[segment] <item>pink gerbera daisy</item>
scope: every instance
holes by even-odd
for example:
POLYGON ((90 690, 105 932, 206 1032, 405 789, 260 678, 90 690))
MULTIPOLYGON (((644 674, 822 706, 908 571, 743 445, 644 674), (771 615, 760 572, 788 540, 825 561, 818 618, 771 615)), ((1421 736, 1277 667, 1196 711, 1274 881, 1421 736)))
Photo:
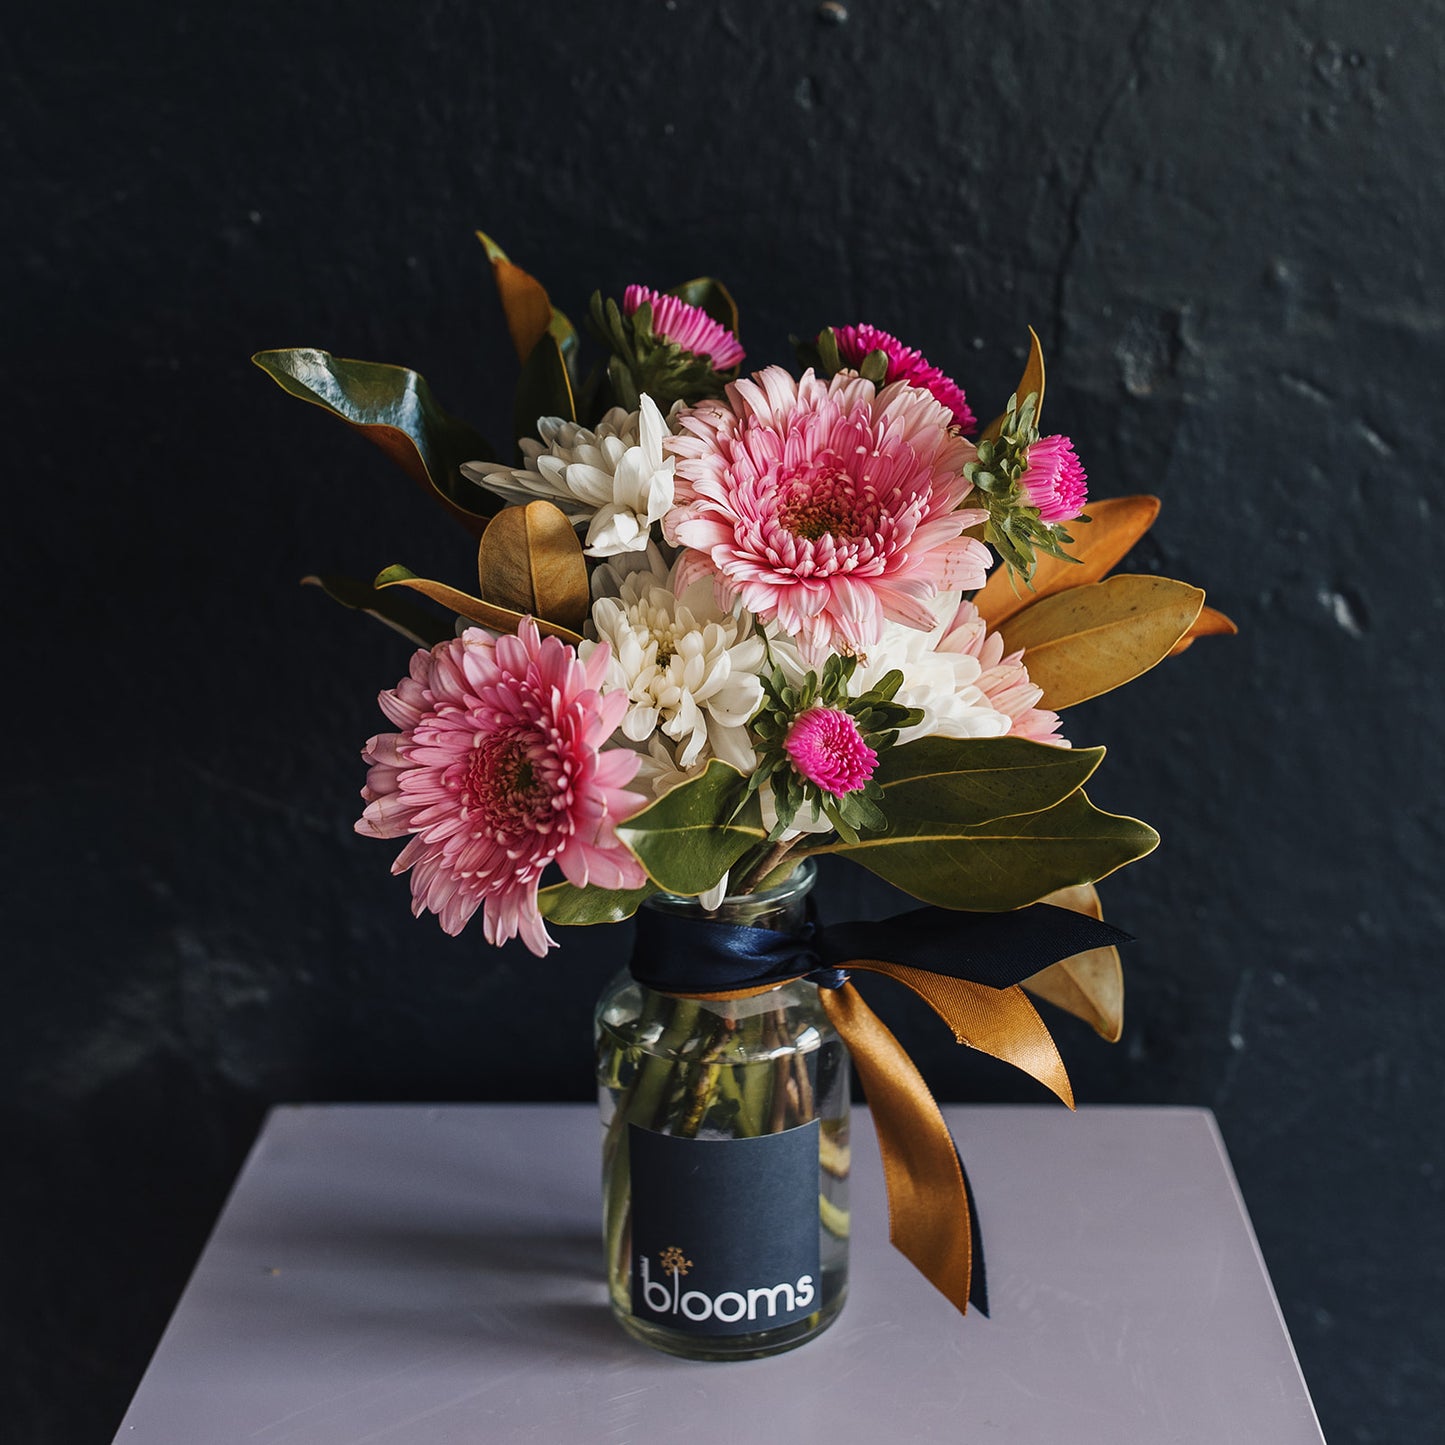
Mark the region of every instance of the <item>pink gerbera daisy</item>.
POLYGON ((925 358, 919 350, 909 347, 893 335, 868 324, 832 328, 840 357, 855 368, 873 351, 882 351, 889 360, 885 380, 889 383, 901 380, 929 391, 952 414, 955 425, 965 432, 973 431, 978 424, 962 389, 949 377, 925 358))
POLYGON ((644 806, 644 796, 622 790, 638 768, 639 755, 627 749, 600 750, 628 707, 626 691, 598 694, 610 653, 600 644, 585 663, 558 638, 541 639, 534 621, 524 618, 514 638, 469 627, 460 637, 414 653, 408 677, 378 697, 383 713, 403 731, 370 738, 362 755, 371 766, 362 794, 368 805, 355 831, 378 839, 411 836, 392 867, 396 874, 412 869, 413 914, 431 910, 449 935, 458 934, 479 906, 488 943, 499 944, 518 935, 539 957, 552 945, 535 902, 540 877, 552 861, 575 886, 641 888, 646 877, 638 861, 616 837, 614 825, 644 806))
POLYGON ((691 550, 680 560, 674 582, 679 589, 712 572, 722 606, 736 601, 796 639, 805 662, 815 664, 830 652, 860 651, 878 641, 887 617, 925 631, 937 625, 927 603, 937 592, 980 587, 991 559, 985 544, 961 534, 987 517, 985 511, 960 508, 972 485, 960 475, 976 449, 953 429, 949 412, 926 392, 901 382, 877 391, 870 381, 845 373, 825 383, 809 371, 798 381, 778 366, 727 386, 727 401, 709 400, 683 412, 665 446, 677 460, 674 508, 662 519, 666 538, 691 550))
POLYGON ((629 318, 645 303, 652 307, 651 328, 654 335, 710 362, 715 371, 726 372, 737 366, 745 354, 735 335, 726 327, 699 308, 672 296, 638 285, 629 285, 624 292, 622 312, 629 318))
POLYGON ((1035 707, 1042 697, 1042 689, 1030 681, 1022 649, 1005 657, 1002 637, 989 629, 972 601, 964 599, 936 650, 971 656, 977 659, 983 670, 973 684, 984 693, 993 709, 1011 718, 1009 735, 1063 747, 1071 746, 1059 733, 1060 719, 1055 712, 1035 707))

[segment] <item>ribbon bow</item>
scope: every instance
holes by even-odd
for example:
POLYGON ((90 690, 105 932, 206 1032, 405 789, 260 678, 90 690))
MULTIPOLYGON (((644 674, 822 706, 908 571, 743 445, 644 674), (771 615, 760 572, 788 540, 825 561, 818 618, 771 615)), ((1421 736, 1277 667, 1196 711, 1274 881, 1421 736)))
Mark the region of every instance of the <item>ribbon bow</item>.
POLYGON ((848 980, 854 970, 881 974, 901 982, 926 1002, 950 1029, 957 1041, 1015 1065, 1041 1082, 1072 1108, 1073 1093, 1056 1045, 1019 983, 1063 958, 1132 939, 1110 925, 1053 905, 1037 904, 1007 913, 967 913, 926 906, 881 922, 857 921, 824 928, 812 921, 798 934, 640 910, 631 971, 638 982, 661 993, 720 1001, 744 997, 802 977, 816 983, 827 1014, 850 1051, 875 1122, 889 1200, 890 1241, 963 1313, 970 1302, 986 1315, 987 1294, 977 1217, 962 1160, 936 1102, 911 1058, 848 980))

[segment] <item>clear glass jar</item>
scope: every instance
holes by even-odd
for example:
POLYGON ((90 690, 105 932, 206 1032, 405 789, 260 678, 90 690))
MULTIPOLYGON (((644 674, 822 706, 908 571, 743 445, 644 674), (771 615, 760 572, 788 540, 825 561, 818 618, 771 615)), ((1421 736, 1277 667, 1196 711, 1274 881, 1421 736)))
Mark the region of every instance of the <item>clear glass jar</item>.
MULTIPOLYGON (((828 1327, 845 1303, 848 1264, 849 1066, 847 1051, 823 1010, 816 986, 800 979, 736 1001, 679 999, 641 986, 624 970, 603 992, 596 1014, 597 1061, 603 1132, 604 1235, 611 1306, 623 1329, 655 1348, 696 1359, 750 1359, 793 1348, 828 1327)), ((726 898, 709 914, 692 898, 656 894, 643 905, 672 915, 793 932, 802 927, 815 867, 804 860, 786 881, 765 892, 726 898)))

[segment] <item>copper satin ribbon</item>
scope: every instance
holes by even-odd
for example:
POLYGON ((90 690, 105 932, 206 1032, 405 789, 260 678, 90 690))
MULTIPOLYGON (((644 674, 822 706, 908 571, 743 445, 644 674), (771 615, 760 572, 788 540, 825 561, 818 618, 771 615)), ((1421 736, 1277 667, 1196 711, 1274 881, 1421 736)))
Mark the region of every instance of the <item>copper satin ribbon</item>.
MULTIPOLYGON (((973 1283, 973 1225, 965 1177, 955 1143, 934 1098, 908 1053, 851 984, 846 982, 840 987, 818 989, 824 1008, 850 1052, 869 1103, 880 1148, 889 1204, 890 1240, 960 1312, 966 1313, 973 1283)), ((897 980, 924 1000, 952 1031, 956 1040, 1018 1067, 1046 1086, 1072 1109, 1075 1103, 1066 1070, 1049 1031, 1020 986, 997 988, 887 961, 859 959, 840 965, 846 971, 867 971, 897 980)), ((676 996, 724 1001, 758 995, 778 985, 776 980, 762 987, 676 996)))

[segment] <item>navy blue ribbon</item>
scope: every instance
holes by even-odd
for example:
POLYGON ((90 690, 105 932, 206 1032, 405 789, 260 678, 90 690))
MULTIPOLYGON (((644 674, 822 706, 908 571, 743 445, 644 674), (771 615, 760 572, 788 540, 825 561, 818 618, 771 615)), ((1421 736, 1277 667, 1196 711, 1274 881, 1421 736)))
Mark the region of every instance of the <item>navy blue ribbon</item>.
POLYGON ((824 927, 811 919, 797 934, 727 923, 654 909, 640 909, 630 969, 635 980, 659 992, 697 996, 767 986, 802 977, 830 989, 848 981, 847 962, 860 959, 877 959, 1000 989, 1012 987, 1066 957, 1131 941, 1131 935, 1108 924, 1064 908, 1038 903, 1015 911, 999 913, 964 912, 927 906, 880 921, 853 921, 824 927))

